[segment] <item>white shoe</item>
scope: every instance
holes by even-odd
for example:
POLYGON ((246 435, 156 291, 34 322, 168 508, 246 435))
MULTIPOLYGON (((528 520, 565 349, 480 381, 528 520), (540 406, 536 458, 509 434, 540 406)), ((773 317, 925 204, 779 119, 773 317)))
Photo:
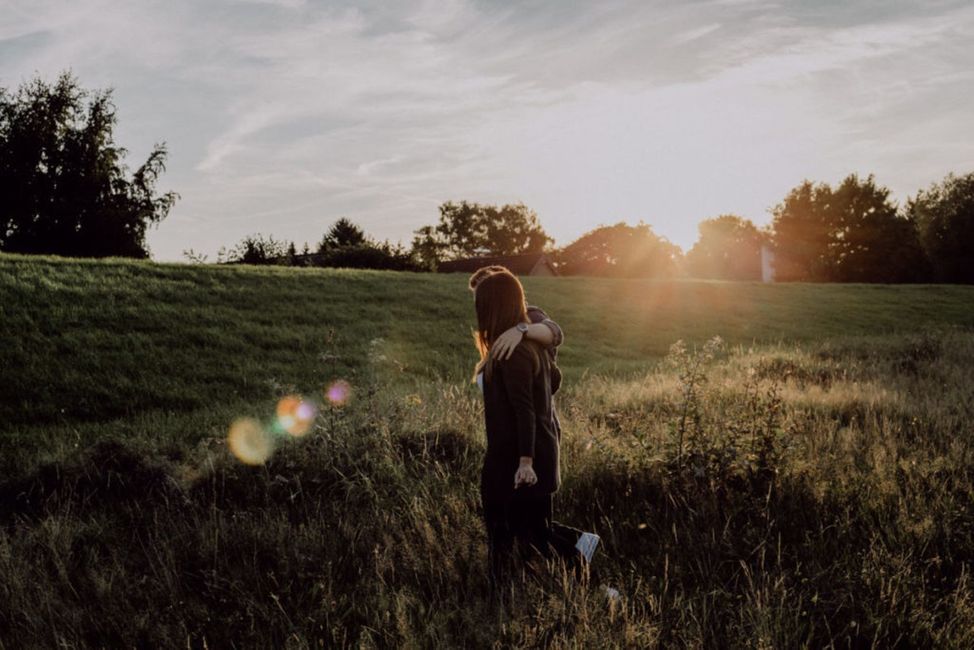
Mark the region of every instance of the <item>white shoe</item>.
POLYGON ((608 599, 613 601, 617 600, 621 597, 621 593, 616 589, 613 588, 606 585, 602 585, 601 589, 608 599))
POLYGON ((580 536, 575 546, 582 554, 589 563, 600 541, 600 537, 593 533, 583 532, 580 536))

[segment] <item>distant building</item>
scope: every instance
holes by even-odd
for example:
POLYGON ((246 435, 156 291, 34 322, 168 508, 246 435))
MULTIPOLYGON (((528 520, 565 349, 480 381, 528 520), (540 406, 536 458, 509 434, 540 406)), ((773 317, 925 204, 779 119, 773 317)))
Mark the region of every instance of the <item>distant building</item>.
POLYGON ((775 257, 774 252, 767 243, 761 246, 761 262, 762 282, 775 282, 774 257, 775 257))
POLYGON ((442 262, 437 267, 437 272, 450 273, 472 273, 482 267, 494 265, 504 266, 514 274, 520 276, 557 276, 558 272, 546 254, 541 253, 523 255, 482 257, 478 257, 442 262))

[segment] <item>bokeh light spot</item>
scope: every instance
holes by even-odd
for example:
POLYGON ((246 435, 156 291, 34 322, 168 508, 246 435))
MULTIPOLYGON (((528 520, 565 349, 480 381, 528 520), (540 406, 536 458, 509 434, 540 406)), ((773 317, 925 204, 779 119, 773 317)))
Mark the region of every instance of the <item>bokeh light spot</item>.
POLYGON ((273 450, 273 442, 269 434, 257 420, 252 418, 238 418, 230 426, 228 437, 228 447, 237 459, 246 464, 257 465, 264 463, 270 456, 273 450))
POLYGON ((282 430, 293 436, 298 437, 305 435, 309 430, 316 414, 314 405, 294 395, 284 397, 278 402, 276 410, 277 418, 277 423, 282 430))
POLYGON ((351 393, 351 387, 349 383, 343 380, 336 380, 329 385, 325 391, 325 398, 332 404, 336 406, 342 406, 349 400, 351 393))

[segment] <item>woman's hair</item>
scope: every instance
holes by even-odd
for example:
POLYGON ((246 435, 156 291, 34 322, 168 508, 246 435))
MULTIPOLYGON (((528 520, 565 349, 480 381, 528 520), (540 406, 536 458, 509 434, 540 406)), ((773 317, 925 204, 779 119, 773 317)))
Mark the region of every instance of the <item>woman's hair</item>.
MULTIPOLYGON (((490 354, 491 346, 501 334, 519 323, 529 322, 523 288, 519 280, 508 270, 500 266, 500 270, 492 270, 481 277, 474 287, 477 328, 474 334, 475 344, 481 357, 474 371, 474 378, 483 369, 486 379, 490 378, 493 366, 493 360, 490 354)), ((535 373, 540 368, 540 360, 536 347, 532 345, 528 347, 534 359, 535 373)))
POLYGON ((469 280, 469 287, 471 291, 475 291, 480 282, 485 278, 490 275, 497 272, 510 272, 506 267, 498 265, 491 265, 480 268, 472 274, 469 280))

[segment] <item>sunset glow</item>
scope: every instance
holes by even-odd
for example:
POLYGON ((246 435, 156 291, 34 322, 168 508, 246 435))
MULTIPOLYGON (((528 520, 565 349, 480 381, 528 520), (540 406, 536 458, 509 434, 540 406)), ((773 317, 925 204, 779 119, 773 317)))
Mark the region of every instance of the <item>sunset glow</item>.
POLYGON ((343 6, 300 0, 160 4, 11 0, 0 18, 0 80, 13 86, 35 72, 50 78, 69 66, 87 86, 113 87, 120 116, 119 137, 137 158, 164 139, 171 153, 164 184, 182 194, 169 219, 147 233, 155 258, 179 260, 187 242, 207 254, 252 232, 268 232, 299 243, 320 238, 320 223, 346 215, 378 238, 410 242, 413 230, 435 220, 439 203, 449 200, 527 203, 561 247, 601 223, 644 220, 685 250, 695 241, 698 221, 731 212, 763 225, 769 221, 768 209, 805 178, 834 183, 850 172, 874 173, 899 202, 947 173, 968 169, 974 144, 968 108, 974 95, 974 6, 968 2, 890 3, 764 2, 711 0, 691 4, 635 2, 498 4, 403 2, 343 6))

